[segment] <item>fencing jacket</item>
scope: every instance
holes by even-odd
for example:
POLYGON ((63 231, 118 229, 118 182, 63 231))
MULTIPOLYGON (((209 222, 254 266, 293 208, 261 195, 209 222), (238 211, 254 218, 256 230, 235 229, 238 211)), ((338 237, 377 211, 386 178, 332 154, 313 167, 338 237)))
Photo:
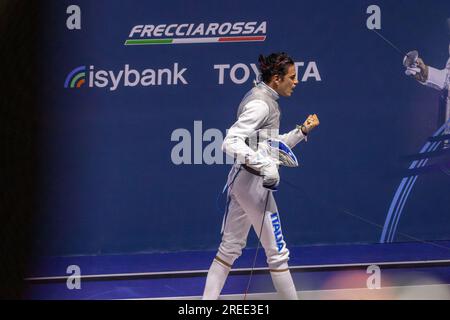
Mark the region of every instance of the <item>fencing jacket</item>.
POLYGON ((448 61, 447 60, 446 68, 442 70, 439 70, 435 68, 428 66, 429 71, 428 78, 426 82, 424 84, 428 86, 432 87, 438 90, 449 89, 450 77, 450 57, 448 61))
MULTIPOLYGON (((448 92, 450 88, 450 58, 449 58, 446 65, 446 69, 439 70, 435 68, 429 66, 428 69, 429 72, 427 81, 423 84, 438 90, 448 90, 443 97, 443 101, 441 103, 443 110, 440 111, 441 115, 440 117, 439 124, 441 124, 442 118, 441 120, 442 115, 445 124, 450 118, 450 93, 448 92)), ((450 126, 446 126, 444 133, 446 134, 450 134, 450 126)), ((449 45, 449 55, 450 53, 450 43, 449 45)))
POLYGON ((280 117, 280 110, 277 101, 279 97, 277 92, 264 83, 261 82, 247 93, 242 100, 239 106, 237 114, 237 120, 229 130, 225 138, 222 146, 222 150, 232 157, 237 159, 236 164, 246 163, 250 167, 258 171, 271 160, 266 157, 261 157, 249 141, 262 141, 269 138, 281 140, 291 148, 307 137, 299 129, 295 129, 283 135, 279 135, 280 117))

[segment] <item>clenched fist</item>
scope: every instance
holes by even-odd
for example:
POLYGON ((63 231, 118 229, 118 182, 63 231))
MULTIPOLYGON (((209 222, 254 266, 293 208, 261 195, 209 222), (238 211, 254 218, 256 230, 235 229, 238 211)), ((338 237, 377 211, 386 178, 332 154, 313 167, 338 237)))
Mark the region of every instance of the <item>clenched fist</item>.
POLYGON ((306 135, 312 130, 320 124, 319 120, 316 114, 312 114, 314 115, 309 115, 308 117, 302 125, 296 127, 299 129, 306 135))

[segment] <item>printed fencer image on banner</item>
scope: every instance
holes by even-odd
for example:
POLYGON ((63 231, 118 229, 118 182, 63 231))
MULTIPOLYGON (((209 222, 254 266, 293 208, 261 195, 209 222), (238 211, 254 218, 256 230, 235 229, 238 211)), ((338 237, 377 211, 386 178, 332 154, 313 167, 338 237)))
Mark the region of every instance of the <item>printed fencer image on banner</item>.
POLYGON ((280 217, 273 193, 278 187, 280 180, 278 169, 279 165, 294 167, 298 165, 297 159, 291 149, 306 138, 309 132, 320 124, 316 114, 309 115, 305 122, 286 134, 279 135, 280 119, 280 108, 278 102, 279 96, 290 97, 298 83, 294 61, 285 53, 273 53, 266 57, 259 55, 259 68, 262 80, 244 96, 238 108, 237 120, 230 128, 222 146, 223 151, 236 159, 230 171, 227 182, 228 194, 227 205, 222 224, 222 242, 209 270, 204 290, 203 299, 208 300, 218 298, 234 261, 242 254, 250 228, 253 227, 265 251, 273 283, 280 298, 285 299, 297 299, 297 292, 288 267, 289 253, 282 233, 280 217))
MULTIPOLYGON (((444 69, 440 69, 427 65, 422 58, 419 57, 419 53, 415 50, 409 52, 404 58, 403 63, 406 68, 405 74, 409 76, 413 76, 419 83, 443 92, 442 98, 440 104, 440 113, 439 126, 448 122, 450 118, 450 97, 448 93, 450 81, 450 56, 444 69)), ((448 38, 448 43, 449 57, 450 55, 450 16, 446 21, 446 31, 448 38)), ((450 146, 449 140, 445 140, 443 144, 443 148, 449 148, 450 146)), ((448 124, 444 130, 444 134, 450 134, 450 127, 448 124)))

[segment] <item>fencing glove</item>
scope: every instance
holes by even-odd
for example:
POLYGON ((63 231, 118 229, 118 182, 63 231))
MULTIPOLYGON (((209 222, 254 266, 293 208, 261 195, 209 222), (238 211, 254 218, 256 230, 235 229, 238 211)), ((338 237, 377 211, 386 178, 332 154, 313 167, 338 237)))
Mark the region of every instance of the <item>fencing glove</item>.
POLYGON ((418 57, 418 52, 415 50, 407 53, 403 60, 403 65, 406 67, 405 74, 409 76, 412 76, 417 80, 421 82, 426 82, 428 78, 428 66, 424 63, 422 59, 418 57))
POLYGON ((261 168, 261 172, 260 172, 263 177, 263 187, 267 188, 268 189, 276 191, 280 181, 280 177, 278 171, 277 165, 273 162, 269 162, 269 163, 261 168))

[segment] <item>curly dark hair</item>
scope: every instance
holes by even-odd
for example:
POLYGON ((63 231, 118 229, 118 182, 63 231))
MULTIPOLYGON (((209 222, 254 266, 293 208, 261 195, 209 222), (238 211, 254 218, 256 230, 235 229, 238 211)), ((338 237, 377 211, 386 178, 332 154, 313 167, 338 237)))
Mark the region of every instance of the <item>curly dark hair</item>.
POLYGON ((259 65, 259 69, 262 82, 263 80, 266 84, 270 82, 273 76, 278 75, 283 79, 287 73, 290 66, 295 64, 292 58, 287 55, 284 51, 279 53, 273 53, 265 57, 261 54, 258 59, 259 65))

